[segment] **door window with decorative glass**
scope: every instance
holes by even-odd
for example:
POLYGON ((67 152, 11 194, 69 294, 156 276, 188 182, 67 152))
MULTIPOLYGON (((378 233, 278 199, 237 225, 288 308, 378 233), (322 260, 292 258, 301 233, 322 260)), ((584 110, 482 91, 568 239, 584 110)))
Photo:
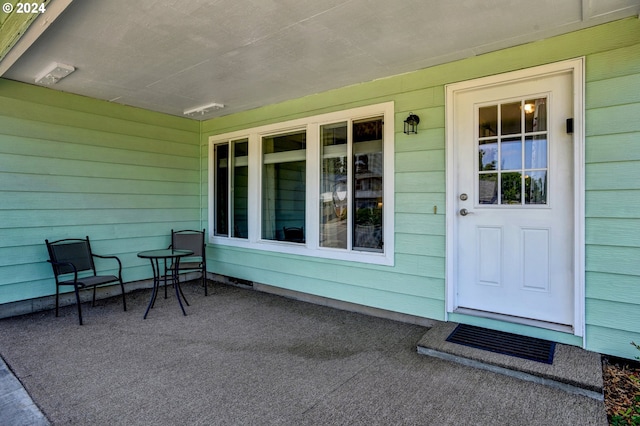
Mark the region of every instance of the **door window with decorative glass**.
POLYGON ((548 171, 548 161, 547 97, 531 99, 523 99, 519 101, 494 104, 478 108, 478 205, 547 205, 549 169, 548 171))

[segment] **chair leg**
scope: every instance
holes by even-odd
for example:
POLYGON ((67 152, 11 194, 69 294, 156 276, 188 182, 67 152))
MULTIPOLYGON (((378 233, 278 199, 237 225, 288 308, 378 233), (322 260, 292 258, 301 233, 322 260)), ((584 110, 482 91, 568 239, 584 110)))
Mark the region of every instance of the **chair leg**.
POLYGON ((95 307, 96 289, 97 286, 94 286, 93 289, 92 308, 93 307, 95 307))
POLYGON ((59 287, 56 283, 56 289, 55 310, 55 316, 58 317, 59 315, 59 287))
POLYGON ((122 293, 123 303, 124 311, 126 311, 126 306, 125 293, 124 286, 122 281, 120 281, 121 289, 122 293))
POLYGON ((77 307, 78 311, 79 325, 83 325, 81 307, 81 303, 80 299, 79 290, 77 286, 75 284, 74 287, 76 298, 77 307))
POLYGON ((206 275, 203 269, 202 274, 202 281, 204 286, 205 292, 205 296, 208 296, 208 287, 206 277, 206 275))

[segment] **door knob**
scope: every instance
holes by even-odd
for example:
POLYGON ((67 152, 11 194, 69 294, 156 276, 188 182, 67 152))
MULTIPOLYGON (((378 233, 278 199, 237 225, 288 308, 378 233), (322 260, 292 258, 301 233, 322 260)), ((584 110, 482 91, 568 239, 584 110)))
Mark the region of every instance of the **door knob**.
POLYGON ((463 209, 460 209, 459 213, 461 216, 465 216, 472 213, 473 212, 469 212, 466 208, 461 208, 463 209))

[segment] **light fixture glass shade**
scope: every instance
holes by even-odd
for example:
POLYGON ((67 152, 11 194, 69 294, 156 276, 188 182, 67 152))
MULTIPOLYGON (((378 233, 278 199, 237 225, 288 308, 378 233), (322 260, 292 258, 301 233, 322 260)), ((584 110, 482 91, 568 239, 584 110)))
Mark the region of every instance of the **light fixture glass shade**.
POLYGON ((410 113, 410 114, 404 122, 404 133, 407 134, 417 134, 417 128, 420 121, 420 118, 416 115, 412 113, 410 113))

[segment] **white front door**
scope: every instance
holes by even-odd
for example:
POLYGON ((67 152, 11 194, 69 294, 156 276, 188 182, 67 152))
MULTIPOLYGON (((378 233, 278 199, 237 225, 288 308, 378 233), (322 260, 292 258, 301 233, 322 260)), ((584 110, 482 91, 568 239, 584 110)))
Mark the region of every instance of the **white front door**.
POLYGON ((453 309, 461 312, 495 316, 572 327, 574 323, 575 295, 574 156, 573 135, 567 131, 567 120, 573 117, 574 82, 571 70, 456 91, 453 95, 453 140, 450 144, 453 168, 449 175, 453 180, 450 212, 453 223, 453 252, 456 260, 453 273, 454 298, 453 309))

